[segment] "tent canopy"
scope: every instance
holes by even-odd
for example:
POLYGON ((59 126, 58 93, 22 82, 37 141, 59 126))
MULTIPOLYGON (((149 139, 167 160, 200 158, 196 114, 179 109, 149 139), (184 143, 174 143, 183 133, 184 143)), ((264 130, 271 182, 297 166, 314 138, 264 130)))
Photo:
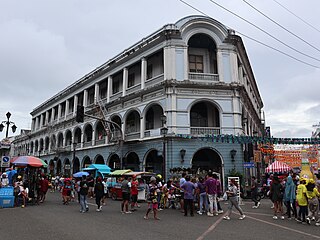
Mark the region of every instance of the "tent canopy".
POLYGON ((99 172, 103 175, 106 174, 110 174, 111 172, 111 168, 109 166, 102 164, 92 164, 86 168, 85 168, 81 170, 88 171, 97 170, 99 172))
POLYGON ((291 170, 292 168, 288 165, 282 162, 276 161, 274 162, 269 166, 265 169, 265 172, 269 173, 272 172, 287 172, 291 170))

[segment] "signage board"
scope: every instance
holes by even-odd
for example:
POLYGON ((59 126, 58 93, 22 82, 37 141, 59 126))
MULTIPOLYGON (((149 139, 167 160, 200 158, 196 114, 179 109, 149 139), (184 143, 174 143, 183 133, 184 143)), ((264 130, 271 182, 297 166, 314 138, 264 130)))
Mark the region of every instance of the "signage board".
POLYGON ((10 167, 10 158, 7 156, 2 156, 1 161, 1 167, 7 168, 5 167, 10 167))
POLYGON ((244 164, 244 168, 254 168, 255 165, 254 162, 245 162, 244 164))

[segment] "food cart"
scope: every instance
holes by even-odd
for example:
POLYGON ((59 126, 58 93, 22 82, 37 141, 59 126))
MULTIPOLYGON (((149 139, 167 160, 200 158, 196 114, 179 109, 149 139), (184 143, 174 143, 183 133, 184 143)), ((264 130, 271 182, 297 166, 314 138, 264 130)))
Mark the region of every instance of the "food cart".
POLYGON ((114 185, 110 190, 111 198, 114 200, 122 199, 121 181, 120 180, 126 176, 131 177, 135 176, 139 183, 138 190, 138 201, 145 201, 146 199, 147 194, 148 184, 147 184, 152 176, 156 176, 155 175, 154 173, 146 172, 134 172, 130 170, 118 170, 118 172, 115 172, 110 175, 116 179, 120 181, 113 181, 116 182, 114 185), (124 172, 119 172, 122 171, 124 172))

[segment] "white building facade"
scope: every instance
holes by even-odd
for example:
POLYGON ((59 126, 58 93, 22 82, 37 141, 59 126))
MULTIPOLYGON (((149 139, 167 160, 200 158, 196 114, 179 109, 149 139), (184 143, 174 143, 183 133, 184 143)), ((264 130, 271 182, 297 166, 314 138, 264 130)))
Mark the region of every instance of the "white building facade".
MULTIPOLYGON (((55 174, 70 174, 79 170, 92 163, 106 164, 113 169, 130 169, 138 171, 153 171, 161 174, 168 178, 185 167, 189 172, 214 171, 224 176, 232 169, 243 172, 244 151, 245 147, 239 143, 214 143, 209 136, 218 134, 260 136, 264 133, 264 120, 262 116, 263 103, 241 38, 212 18, 201 16, 190 16, 180 20, 176 23, 167 25, 122 52, 37 107, 32 112, 32 127, 27 144, 25 136, 21 142, 29 155, 41 156, 48 164, 48 172, 55 174), (77 123, 75 119, 78 104, 84 106, 86 114, 94 117, 85 116, 84 123, 77 123), (98 119, 103 117, 100 108, 105 109, 107 120, 120 125, 121 131, 112 124, 106 129, 106 124, 98 119), (164 128, 169 130, 164 136, 160 131, 164 128)), ((15 149, 19 149, 20 140, 15 139, 15 149)))

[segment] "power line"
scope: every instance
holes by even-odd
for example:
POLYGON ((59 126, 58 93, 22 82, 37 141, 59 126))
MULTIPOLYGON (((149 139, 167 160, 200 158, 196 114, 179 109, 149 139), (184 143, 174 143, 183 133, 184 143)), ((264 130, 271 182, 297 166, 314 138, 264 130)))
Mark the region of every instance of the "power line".
POLYGON ((242 1, 244 2, 249 6, 262 15, 268 19, 281 28, 297 38, 305 43, 319 52, 320 52, 320 49, 319 49, 299 36, 294 33, 283 26, 265 14, 261 11, 245 0, 242 1))
POLYGON ((315 27, 311 24, 307 22, 307 21, 303 19, 293 12, 291 11, 283 5, 277 1, 276 0, 272 0, 275 2, 283 8, 293 15, 297 18, 299 19, 307 25, 315 30, 320 33, 320 30, 315 27))
POLYGON ((320 59, 313 57, 298 50, 292 47, 274 36, 251 22, 237 14, 226 8, 220 4, 212 0, 208 0, 212 3, 216 5, 233 15, 237 17, 246 22, 252 26, 254 26, 256 28, 269 36, 287 47, 296 52, 301 54, 302 55, 310 58, 319 62, 320 62, 320 59))
MULTIPOLYGON (((320 67, 318 66, 313 65, 299 59, 278 49, 277 49, 262 42, 253 38, 238 31, 237 31, 239 34, 249 39, 258 43, 275 51, 280 53, 297 61, 304 64, 312 67, 317 68, 319 69, 320 67)), ((197 8, 188 3, 183 0, 178 0, 193 9, 202 14, 208 17, 210 17, 210 16, 197 8)), ((230 28, 232 27, 227 27, 230 28)))
POLYGON ((244 34, 237 31, 239 34, 245 37, 262 45, 269 48, 282 54, 295 60, 299 62, 307 65, 312 67, 320 69, 320 67, 318 66, 316 66, 312 64, 308 63, 297 58, 282 51, 275 48, 260 41, 250 37, 244 34))

